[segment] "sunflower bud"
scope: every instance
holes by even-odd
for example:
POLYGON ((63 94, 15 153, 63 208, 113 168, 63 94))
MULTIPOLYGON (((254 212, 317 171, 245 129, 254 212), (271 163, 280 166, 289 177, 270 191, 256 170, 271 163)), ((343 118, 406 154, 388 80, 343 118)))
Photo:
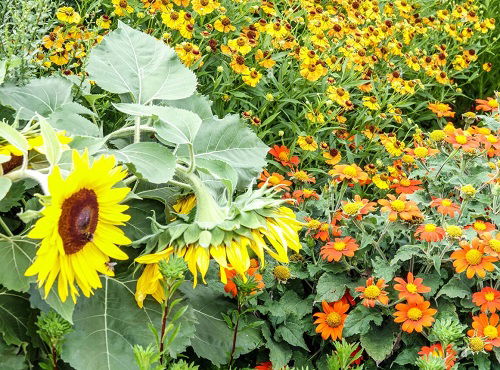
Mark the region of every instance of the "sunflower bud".
POLYGON ((173 255, 170 259, 166 260, 159 261, 159 266, 160 272, 165 279, 170 280, 175 280, 182 279, 187 269, 187 266, 184 260, 180 257, 173 255))
POLYGON ((281 265, 277 265, 273 270, 273 274, 276 279, 280 282, 286 282, 289 278, 290 280, 291 274, 290 270, 287 266, 281 265))
POLYGON ((456 341, 463 336, 463 331, 466 327, 459 322, 455 317, 445 317, 447 318, 437 319, 432 328, 431 334, 436 337, 439 342, 444 343, 452 343, 456 341))
POLYGON ((445 360, 444 358, 431 355, 427 355, 419 358, 416 360, 415 365, 421 370, 444 370, 446 369, 446 365, 445 360))

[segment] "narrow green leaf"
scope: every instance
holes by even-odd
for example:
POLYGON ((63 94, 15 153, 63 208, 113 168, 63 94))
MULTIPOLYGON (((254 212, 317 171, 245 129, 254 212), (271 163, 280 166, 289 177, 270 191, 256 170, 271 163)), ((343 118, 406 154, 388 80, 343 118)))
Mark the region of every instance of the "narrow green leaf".
POLYGON ((58 138, 56 133, 52 126, 48 123, 44 117, 38 115, 39 125, 40 123, 41 132, 44 144, 44 149, 46 157, 49 163, 53 166, 58 163, 62 153, 61 145, 58 138))
POLYGON ((19 132, 14 128, 8 124, 0 120, 0 137, 4 138, 5 140, 24 153, 27 153, 29 146, 27 139, 19 132))

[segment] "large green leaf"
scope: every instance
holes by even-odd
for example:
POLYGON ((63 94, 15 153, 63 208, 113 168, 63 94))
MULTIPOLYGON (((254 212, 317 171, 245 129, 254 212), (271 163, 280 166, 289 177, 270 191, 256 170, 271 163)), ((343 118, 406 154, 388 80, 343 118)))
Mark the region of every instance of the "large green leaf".
POLYGON ((12 181, 8 178, 4 177, 0 177, 0 200, 1 200, 5 197, 9 190, 12 184, 12 181))
POLYGON ((193 72, 183 65, 178 59, 174 50, 155 38, 119 22, 117 29, 109 33, 103 40, 100 45, 93 48, 90 54, 87 68, 90 78, 96 82, 101 88, 110 92, 120 94, 131 93, 136 103, 146 104, 154 100, 163 99, 175 100, 185 98, 193 94, 196 88, 196 78, 193 72))
POLYGON ((26 277, 24 274, 26 270, 31 264, 34 258, 37 244, 31 240, 18 237, 0 239, 0 284, 12 290, 23 292, 28 291, 31 282, 35 281, 33 277, 26 277))
POLYGON ((145 346, 154 341, 154 337, 147 325, 152 324, 158 326, 161 319, 160 305, 146 304, 144 309, 138 308, 134 299, 135 281, 123 281, 105 276, 101 278, 103 287, 97 290, 91 298, 80 298, 73 315, 75 329, 65 339, 62 358, 77 370, 103 369, 110 370, 118 369, 122 370, 131 369, 136 369, 133 352, 133 346, 137 344, 145 346))
POLYGON ((119 150, 110 151, 109 153, 114 154, 119 161, 129 164, 133 172, 139 177, 156 184, 166 183, 174 176, 176 159, 168 148, 160 144, 152 142, 142 142, 129 145, 119 150))
POLYGON ((56 287, 52 288, 46 299, 43 298, 45 294, 43 288, 38 288, 33 284, 32 284, 29 291, 30 297, 29 299, 32 307, 40 309, 40 311, 45 312, 52 310, 56 311, 59 315, 72 324, 73 324, 73 314, 75 305, 72 299, 68 299, 64 302, 61 301, 57 293, 56 287))
POLYGON ((21 353, 20 355, 19 352, 20 352, 18 347, 10 346, 6 345, 1 339, 0 341, 0 361, 2 370, 24 370, 28 368, 28 367, 25 361, 25 356, 21 353))
POLYGON ((329 273, 324 273, 319 279, 316 287, 317 293, 315 300, 317 302, 325 301, 330 302, 334 302, 340 299, 344 295, 346 288, 351 282, 344 274, 340 274, 336 275, 329 273))
POLYGON ((380 325, 383 319, 382 314, 377 310, 369 309, 361 305, 357 305, 349 314, 346 319, 344 326, 343 335, 344 337, 348 337, 357 334, 366 334, 370 329, 370 323, 372 322, 376 325, 380 325))
POLYGON ((5 291, 0 291, 0 333, 7 344, 12 344, 19 345, 23 342, 29 341, 27 333, 28 329, 29 317, 31 312, 28 299, 24 296, 15 292, 5 291))
POLYGON ((436 295, 436 300, 440 295, 445 295, 451 298, 464 298, 470 295, 471 291, 468 285, 464 283, 465 282, 459 278, 461 277, 454 277, 449 280, 447 284, 444 285, 436 295))
POLYGON ((380 327, 372 327, 369 332, 360 336, 360 342, 363 348, 365 349, 369 356, 373 358, 378 365, 381 362, 390 355, 393 349, 396 336, 399 327, 390 321, 389 323, 380 327))

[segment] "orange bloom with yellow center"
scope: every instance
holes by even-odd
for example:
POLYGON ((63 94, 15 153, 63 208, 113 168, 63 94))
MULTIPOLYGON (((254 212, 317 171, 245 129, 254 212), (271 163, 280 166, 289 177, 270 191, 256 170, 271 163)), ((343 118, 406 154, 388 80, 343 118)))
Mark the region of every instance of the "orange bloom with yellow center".
POLYGON ((318 325, 316 328, 316 333, 321 333, 322 338, 327 341, 330 336, 332 340, 341 339, 345 320, 347 317, 346 313, 350 306, 350 305, 341 301, 337 301, 337 302, 329 304, 323 300, 322 304, 323 312, 319 312, 312 315, 317 318, 313 323, 318 325))
POLYGON ((498 314, 492 314, 489 318, 486 314, 482 313, 478 316, 473 316, 473 321, 472 325, 473 329, 471 329, 466 333, 471 337, 481 337, 485 339, 484 342, 485 342, 484 349, 490 351, 495 347, 500 347, 500 331, 499 318, 498 314))
POLYGON ((289 190, 289 186, 293 184, 292 183, 291 181, 285 179, 281 174, 277 173, 276 172, 271 175, 267 170, 264 170, 260 175, 259 180, 261 181, 258 185, 259 188, 263 187, 267 182, 268 186, 274 187, 278 190, 289 190))
POLYGON ((368 180, 368 174, 361 169, 360 167, 355 164, 349 165, 335 165, 333 170, 330 170, 329 173, 330 175, 340 181, 349 180, 356 183, 362 181, 368 180))
POLYGON ((489 111, 493 111, 498 110, 499 104, 497 100, 490 97, 488 97, 487 100, 477 99, 475 100, 477 104, 476 109, 476 110, 489 111))
POLYGON ((452 145, 455 149, 460 148, 466 151, 471 151, 479 146, 479 142, 472 138, 468 132, 465 132, 461 129, 456 129, 450 132, 449 132, 445 140, 452 145))
POLYGON ((439 227, 431 223, 427 223, 429 224, 424 224, 419 226, 416 230, 415 235, 419 240, 423 240, 429 242, 435 242, 439 241, 443 239, 445 235, 445 231, 443 228, 439 227))
POLYGON ((428 103, 428 108, 439 117, 454 117, 455 113, 451 109, 451 108, 448 104, 440 103, 428 103))
POLYGON ((451 255, 451 259, 454 260, 453 265, 455 267, 457 274, 466 271, 467 278, 471 279, 476 275, 481 278, 486 277, 486 271, 492 271, 496 268, 492 263, 498 261, 498 258, 491 256, 486 256, 484 252, 484 243, 482 243, 480 239, 474 238, 471 244, 464 242, 460 242, 461 249, 454 251, 451 255))
POLYGON ((298 165, 300 161, 298 157, 296 156, 291 156, 290 153, 290 149, 288 149, 285 145, 277 146, 279 145, 274 145, 272 149, 269 150, 269 154, 270 154, 279 162, 284 166, 291 167, 296 166, 298 165))
POLYGON ((485 232, 480 235, 481 240, 483 240, 485 247, 484 251, 489 255, 495 257, 500 258, 500 233, 496 233, 494 237, 491 232, 485 232))
POLYGON ((455 217, 455 213, 460 213, 460 207, 451 200, 447 198, 442 198, 432 197, 432 201, 430 205, 432 207, 437 208, 437 212, 444 215, 447 215, 452 218, 455 217))
POLYGON ((351 237, 346 237, 344 238, 335 238, 334 242, 329 242, 321 247, 320 254, 323 259, 329 262, 335 261, 339 262, 343 256, 349 257, 353 257, 355 251, 359 249, 359 245, 357 244, 355 239, 351 237))
POLYGON ((464 228, 468 229, 472 228, 473 229, 479 234, 492 231, 495 230, 495 226, 493 223, 484 221, 485 220, 477 220, 472 224, 467 226, 464 228))
POLYGON ((441 343, 437 343, 430 346, 423 346, 418 353, 423 359, 429 356, 440 357, 445 359, 446 370, 451 370, 455 364, 456 356, 457 352, 453 348, 451 344, 448 345, 446 349, 446 355, 444 354, 441 343))
POLYGON ((433 316, 436 314, 437 310, 430 308, 430 302, 425 300, 421 297, 415 301, 407 304, 401 303, 396 305, 397 310, 394 314, 396 323, 402 323, 402 330, 412 334, 413 331, 422 332, 424 327, 430 327, 435 320, 433 316))
POLYGON ((362 304, 367 307, 374 307, 377 301, 383 305, 387 305, 389 301, 387 294, 387 292, 383 290, 386 286, 384 279, 380 279, 374 284, 374 276, 367 279, 365 287, 357 287, 356 290, 357 292, 361 292, 362 304))
POLYGON ((500 291, 497 290, 490 287, 484 287, 481 291, 474 293, 472 299, 473 303, 477 306, 484 312, 488 311, 494 314, 498 309, 500 312, 500 291))
POLYGON ((422 181, 418 180, 411 180, 405 177, 404 177, 397 183, 390 186, 392 188, 394 188, 397 194, 410 194, 414 193, 414 192, 422 189, 423 188, 417 185, 422 185, 422 181))
POLYGON ((402 220, 409 221, 415 219, 419 219, 423 218, 423 215, 414 201, 409 201, 406 199, 406 195, 402 194, 397 198, 393 195, 389 194, 387 199, 382 199, 377 202, 382 206, 380 212, 389 213, 388 217, 390 221, 395 222, 399 216, 402 220))
POLYGON ((399 283, 394 285, 394 289, 399 292, 398 297, 400 299, 406 299, 410 303, 418 301, 422 293, 427 293, 431 291, 431 288, 423 285, 423 278, 414 278, 413 273, 408 271, 406 282, 403 278, 398 277, 393 280, 399 283))

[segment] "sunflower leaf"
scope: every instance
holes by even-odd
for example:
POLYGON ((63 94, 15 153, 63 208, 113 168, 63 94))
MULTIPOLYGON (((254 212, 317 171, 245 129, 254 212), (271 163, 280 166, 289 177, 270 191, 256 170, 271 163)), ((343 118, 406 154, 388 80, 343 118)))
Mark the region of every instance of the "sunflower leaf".
POLYGON ((5 197, 9 190, 12 184, 12 181, 8 178, 4 177, 0 177, 0 200, 1 200, 5 197))
POLYGON ((397 333, 400 327, 391 322, 390 322, 380 327, 372 327, 368 333, 360 335, 360 342, 362 346, 366 351, 370 357, 374 359, 377 365, 390 355, 393 349, 397 333))
POLYGON ((382 315, 379 311, 371 310, 361 305, 357 305, 348 315, 344 324, 343 337, 349 337, 356 334, 366 334, 370 329, 370 324, 372 321, 375 325, 379 325, 382 323, 383 319, 382 315))
POLYGON ((25 239, 21 237, 13 237, 9 239, 3 238, 0 242, 0 284, 9 289, 21 292, 29 291, 30 283, 34 281, 34 277, 26 277, 24 274, 26 270, 31 264, 34 258, 37 243, 29 239, 25 239))

